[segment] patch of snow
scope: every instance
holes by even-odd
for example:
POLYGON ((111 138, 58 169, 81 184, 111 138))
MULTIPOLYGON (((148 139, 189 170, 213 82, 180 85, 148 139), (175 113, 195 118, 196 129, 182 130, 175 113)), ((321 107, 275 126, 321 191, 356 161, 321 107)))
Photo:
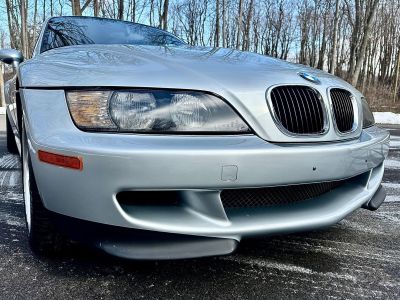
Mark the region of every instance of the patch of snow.
POLYGON ((6 107, 0 107, 0 115, 5 114, 6 114, 6 107))
POLYGON ((400 125, 400 114, 396 114, 391 112, 373 112, 376 123, 381 124, 389 124, 400 125))
POLYGON ((390 143, 390 148, 400 148, 400 140, 394 140, 394 142, 391 138, 390 143))
POLYGON ((376 213, 375 211, 375 216, 386 222, 392 222, 396 224, 399 224, 400 220, 398 216, 398 212, 396 211, 392 212, 392 211, 387 212, 385 211, 377 211, 376 213))
POLYGON ((388 195, 385 200, 384 203, 387 202, 400 202, 400 197, 395 195, 388 195))
POLYGON ((396 189, 400 190, 400 184, 398 183, 382 183, 383 186, 389 189, 396 189))
POLYGON ((387 233, 385 232, 379 231, 377 227, 376 229, 374 225, 372 228, 371 228, 367 226, 364 224, 359 224, 346 219, 344 219, 337 225, 343 225, 346 227, 350 228, 363 232, 370 233, 378 235, 384 235, 387 233))
POLYGON ((224 257, 221 259, 234 261, 238 263, 245 264, 253 266, 257 266, 263 268, 273 269, 286 272, 293 272, 308 275, 316 275, 331 278, 343 279, 348 281, 357 282, 356 277, 346 274, 341 274, 330 272, 320 272, 307 268, 290 264, 286 264, 273 261, 260 259, 252 257, 250 260, 246 258, 237 255, 233 257, 224 257))
POLYGON ((400 161, 390 159, 386 159, 388 160, 385 160, 385 168, 392 169, 400 169, 400 161))
POLYGON ((9 186, 12 187, 13 187, 17 185, 18 179, 18 175, 20 175, 16 172, 12 172, 11 177, 10 175, 9 186))
POLYGON ((19 158, 17 155, 9 154, 8 154, 1 157, 0 158, 0 167, 4 169, 18 168, 19 162, 19 158))
POLYGON ((1 223, 5 223, 12 226, 22 227, 26 226, 25 225, 23 221, 22 218, 20 218, 10 215, 6 213, 0 212, 0 221, 1 223))

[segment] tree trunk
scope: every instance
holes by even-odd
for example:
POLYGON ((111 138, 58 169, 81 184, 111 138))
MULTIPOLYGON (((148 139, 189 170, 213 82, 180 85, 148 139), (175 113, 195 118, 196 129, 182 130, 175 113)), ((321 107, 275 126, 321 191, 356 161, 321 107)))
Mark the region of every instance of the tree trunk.
POLYGON ((356 62, 356 55, 357 45, 359 40, 359 36, 361 31, 361 13, 362 15, 360 0, 355 0, 355 21, 353 25, 353 21, 352 23, 350 8, 347 2, 346 1, 347 6, 348 16, 349 20, 352 25, 352 36, 350 46, 350 59, 348 73, 348 78, 351 79, 354 73, 355 66, 356 62))
POLYGON ((334 23, 334 34, 333 38, 332 55, 331 65, 330 72, 331 74, 335 74, 335 70, 337 61, 337 48, 338 32, 339 16, 340 0, 336 0, 336 7, 334 23))
POLYGON ((250 47, 250 32, 252 16, 253 4, 254 0, 251 0, 250 4, 249 5, 249 9, 247 18, 246 35, 246 40, 245 49, 243 50, 249 51, 250 47))
POLYGON ((94 16, 97 17, 99 16, 99 0, 92 0, 94 1, 93 4, 94 16))
POLYGON ((311 54, 309 62, 309 64, 311 67, 315 67, 316 59, 316 48, 317 30, 317 21, 318 9, 320 5, 319 2, 319 0, 313 0, 315 1, 315 5, 313 18, 314 18, 312 35, 311 50, 311 54))
POLYGON ((151 0, 150 3, 150 7, 149 16, 150 26, 153 26, 154 12, 154 0, 151 0))
POLYGON ((238 25, 238 29, 237 38, 236 49, 239 49, 241 41, 242 22, 243 6, 243 0, 240 0, 239 7, 239 14, 238 25))
POLYGON ((136 22, 136 0, 133 0, 132 15, 132 22, 136 22))
POLYGON ((371 27, 379 2, 379 0, 372 0, 374 1, 372 6, 367 17, 367 19, 366 23, 364 27, 364 35, 363 37, 361 46, 357 56, 357 61, 353 77, 351 82, 353 86, 356 86, 358 81, 359 76, 365 57, 367 43, 369 39, 371 31, 371 27))
POLYGON ((393 102, 396 102, 397 91, 398 85, 399 76, 400 66, 400 45, 399 47, 398 58, 396 72, 395 84, 393 96, 393 102))
POLYGON ((74 16, 81 16, 80 3, 80 1, 78 0, 71 0, 72 4, 72 12, 74 16))
POLYGON ((318 69, 323 70, 324 64, 324 60, 326 48, 326 43, 327 45, 326 38, 327 22, 326 13, 324 16, 324 26, 322 40, 322 44, 319 53, 319 55, 317 67, 318 69))
POLYGON ((219 47, 219 41, 220 31, 220 27, 219 16, 220 18, 219 9, 220 4, 219 0, 217 0, 216 3, 216 15, 215 13, 216 21, 216 25, 214 41, 214 45, 215 47, 219 47))
POLYGON ((123 20, 124 18, 124 14, 123 16, 124 10, 124 0, 119 0, 118 5, 118 19, 123 20))
POLYGON ((223 8, 222 12, 223 16, 222 35, 223 45, 224 49, 226 46, 226 10, 225 12, 226 6, 226 0, 223 0, 223 8))
POLYGON ((164 0, 163 12, 162 17, 163 23, 162 27, 163 25, 163 30, 168 30, 168 14, 169 4, 169 0, 164 0))
POLYGON ((10 0, 6 0, 7 14, 8 25, 9 29, 10 43, 11 48, 14 49, 16 48, 16 42, 14 30, 12 26, 11 5, 10 0))
POLYGON ((25 59, 28 57, 28 43, 27 24, 27 4, 29 3, 25 3, 25 0, 20 0, 20 4, 21 24, 21 51, 25 59))
POLYGON ((71 0, 72 7, 72 11, 73 15, 78 16, 82 16, 82 12, 85 10, 92 1, 93 0, 87 0, 81 8, 80 1, 81 0, 71 0))
POLYGON ((37 8, 38 0, 35 0, 34 15, 33 31, 33 39, 35 39, 36 28, 37 20, 36 22, 37 16, 37 8))

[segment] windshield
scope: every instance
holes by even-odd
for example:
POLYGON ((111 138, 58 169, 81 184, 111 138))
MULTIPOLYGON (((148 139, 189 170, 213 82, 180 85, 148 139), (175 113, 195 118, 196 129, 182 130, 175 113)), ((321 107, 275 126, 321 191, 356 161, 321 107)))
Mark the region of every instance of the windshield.
POLYGON ((152 27, 135 23, 117 20, 100 18, 76 17, 58 17, 50 19, 44 33, 41 51, 42 52, 55 48, 74 45, 95 44, 121 44, 142 45, 173 46, 186 45, 184 42, 172 34, 157 28, 152 27))

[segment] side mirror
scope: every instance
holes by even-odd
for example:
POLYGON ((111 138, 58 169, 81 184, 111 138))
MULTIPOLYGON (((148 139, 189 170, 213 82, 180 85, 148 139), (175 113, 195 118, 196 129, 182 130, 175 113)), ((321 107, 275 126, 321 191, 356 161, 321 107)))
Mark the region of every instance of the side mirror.
POLYGON ((0 51, 0 61, 1 61, 7 64, 11 64, 14 68, 17 68, 19 64, 23 62, 24 60, 24 58, 21 52, 18 51, 13 49, 3 49, 1 50, 0 51))

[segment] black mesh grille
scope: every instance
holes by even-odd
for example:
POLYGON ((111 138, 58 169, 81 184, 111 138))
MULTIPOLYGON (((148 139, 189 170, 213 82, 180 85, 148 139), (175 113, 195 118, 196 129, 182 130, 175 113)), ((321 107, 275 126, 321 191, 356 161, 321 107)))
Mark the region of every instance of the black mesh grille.
POLYGON ((321 183, 297 185, 275 187, 244 189, 235 189, 223 190, 221 193, 221 199, 225 208, 246 207, 250 207, 269 206, 283 204, 293 203, 317 197, 326 193, 345 184, 345 180, 340 181, 326 182, 321 183))
POLYGON ((279 86, 272 89, 271 94, 271 100, 277 119, 287 131, 296 134, 318 134, 324 132, 324 118, 323 109, 321 101, 321 95, 315 90, 306 86, 279 86))
POLYGON ((336 122, 337 128, 340 132, 345 133, 351 131, 353 127, 354 121, 354 111, 350 93, 346 90, 340 89, 335 88, 330 90, 330 94, 333 107, 334 114, 336 122))

